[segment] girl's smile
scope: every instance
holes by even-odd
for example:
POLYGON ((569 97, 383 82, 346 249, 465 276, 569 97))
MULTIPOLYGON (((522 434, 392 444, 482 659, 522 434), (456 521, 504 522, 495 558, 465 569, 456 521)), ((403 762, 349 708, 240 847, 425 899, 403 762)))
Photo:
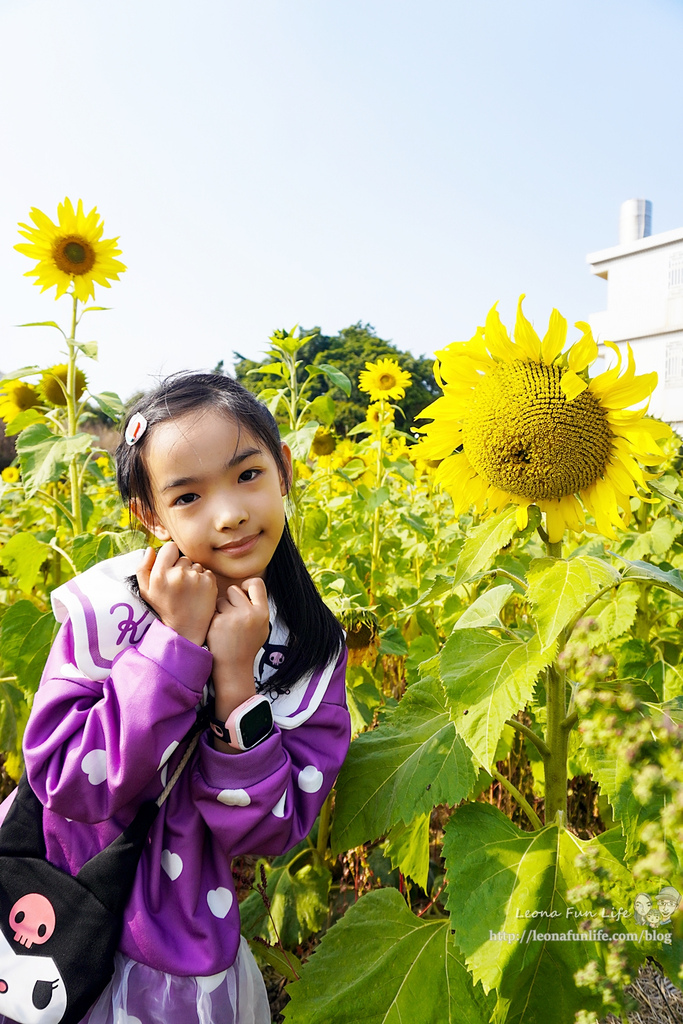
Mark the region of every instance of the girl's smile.
MULTIPOLYGON (((250 577, 263 576, 282 535, 285 521, 283 498, 287 490, 287 481, 282 480, 273 456, 251 435, 240 429, 234 421, 221 413, 209 408, 160 423, 153 428, 145 458, 151 482, 155 505, 153 521, 143 520, 155 535, 163 541, 173 540, 187 557, 215 573, 220 596, 224 596, 228 586, 241 583, 250 577)), ((285 460, 291 465, 290 449, 283 445, 285 460)))

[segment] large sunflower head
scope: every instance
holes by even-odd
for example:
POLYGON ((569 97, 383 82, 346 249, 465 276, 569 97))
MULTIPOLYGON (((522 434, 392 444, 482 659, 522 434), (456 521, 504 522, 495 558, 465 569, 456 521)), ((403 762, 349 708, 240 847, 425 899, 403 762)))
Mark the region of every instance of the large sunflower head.
MULTIPOLYGON (((42 372, 40 384, 41 391, 45 399, 51 404, 57 406, 63 406, 67 405, 66 390, 68 375, 68 368, 66 364, 58 364, 42 372)), ((82 370, 76 367, 76 400, 80 399, 87 384, 87 380, 82 370)))
POLYGON ((39 404, 40 396, 36 389, 20 380, 13 380, 7 379, 0 384, 0 418, 8 424, 21 413, 39 404))
POLYGON ((19 223, 20 233, 29 242, 16 244, 16 250, 39 262, 24 275, 37 278, 35 282, 43 291, 56 285, 56 299, 64 294, 72 282, 75 297, 84 302, 94 297, 94 283, 110 288, 109 280, 117 280, 126 267, 114 257, 121 255, 117 246, 118 238, 102 239, 104 225, 95 207, 86 215, 80 198, 75 209, 67 197, 58 207, 58 224, 34 207, 29 213, 35 226, 19 223))
POLYGON ((375 362, 366 362, 366 370, 359 372, 359 390, 369 393, 371 401, 375 402, 384 399, 397 400, 404 397, 406 388, 411 387, 411 374, 401 369, 400 365, 395 360, 384 358, 375 362))
POLYGON ((622 355, 616 344, 604 343, 616 353, 616 366, 590 379, 587 371, 599 354, 588 323, 576 323, 583 335, 563 354, 568 323, 555 309, 542 340, 523 313, 520 296, 513 340, 503 325, 494 306, 471 341, 453 344, 436 354, 435 375, 445 394, 422 412, 420 418, 430 419, 419 445, 420 456, 442 460, 436 476, 454 500, 456 514, 475 506, 478 511, 499 509, 509 502, 518 504, 518 527, 527 525, 529 504, 537 504, 546 514, 549 541, 560 541, 566 527, 580 531, 585 525, 580 499, 594 518, 599 532, 614 539, 614 527, 628 525, 631 497, 652 478, 639 464, 652 467, 664 457, 656 441, 669 435, 670 429, 661 422, 645 418, 645 410, 627 408, 649 398, 657 382, 657 373, 637 376, 630 345, 627 366, 622 375, 622 355))

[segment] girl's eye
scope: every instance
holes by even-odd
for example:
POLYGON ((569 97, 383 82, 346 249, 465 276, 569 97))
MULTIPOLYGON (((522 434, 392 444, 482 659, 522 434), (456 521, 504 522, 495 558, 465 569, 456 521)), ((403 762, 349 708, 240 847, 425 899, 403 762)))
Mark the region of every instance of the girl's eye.
POLYGON ((179 506, 189 505, 195 501, 198 497, 198 495, 194 493, 190 492, 180 496, 174 501, 174 505, 179 506))
POLYGON ((245 482, 250 482, 255 479, 259 476, 261 471, 255 468, 245 470, 241 473, 239 479, 245 482))

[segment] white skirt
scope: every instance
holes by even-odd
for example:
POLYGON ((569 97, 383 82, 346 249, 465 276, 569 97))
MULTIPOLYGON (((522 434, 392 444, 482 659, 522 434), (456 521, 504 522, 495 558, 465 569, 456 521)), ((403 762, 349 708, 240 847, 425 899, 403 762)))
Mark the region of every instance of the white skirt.
POLYGON ((161 972, 116 953, 114 976, 84 1019, 82 1024, 270 1024, 271 1017, 265 984, 246 939, 242 937, 236 959, 230 968, 210 977, 182 977, 161 972))

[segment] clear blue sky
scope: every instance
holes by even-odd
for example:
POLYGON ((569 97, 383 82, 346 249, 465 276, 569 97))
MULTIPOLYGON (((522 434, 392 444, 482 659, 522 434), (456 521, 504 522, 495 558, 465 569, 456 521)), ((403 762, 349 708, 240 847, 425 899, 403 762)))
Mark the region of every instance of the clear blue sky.
POLYGON ((34 205, 53 216, 65 194, 100 208, 108 236, 118 235, 128 272, 97 300, 114 311, 93 315, 81 340, 98 337, 102 358, 89 368, 94 389, 116 389, 125 397, 163 372, 211 366, 234 350, 257 357, 276 327, 320 325, 327 334, 362 319, 401 348, 428 355, 453 340, 468 338, 496 299, 509 323, 522 290, 528 316, 543 328, 553 304, 573 321, 605 307, 606 287, 585 265, 585 253, 616 244, 619 204, 632 196, 651 198, 655 233, 683 225, 680 62, 683 49, 683 4, 678 0, 518 0, 411 0, 114 0, 0 0, 0 134, 3 156, 0 207, 0 368, 57 359, 58 334, 44 329, 18 330, 14 325, 30 320, 67 319, 69 308, 21 276, 32 264, 13 250, 18 222, 34 205))

